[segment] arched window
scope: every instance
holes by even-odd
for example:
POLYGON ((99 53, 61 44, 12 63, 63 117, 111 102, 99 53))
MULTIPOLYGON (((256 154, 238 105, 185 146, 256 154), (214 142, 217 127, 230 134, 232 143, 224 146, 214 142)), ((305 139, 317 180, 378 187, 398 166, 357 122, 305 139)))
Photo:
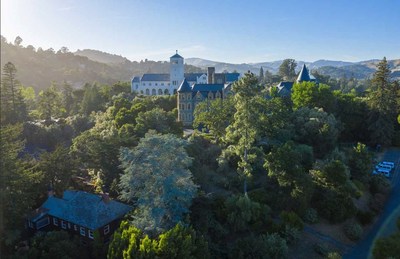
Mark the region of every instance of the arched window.
POLYGON ((146 91, 146 95, 150 95, 150 90, 148 89, 144 90, 146 91))
POLYGON ((181 110, 185 110, 185 105, 183 104, 181 104, 181 110))
POLYGON ((191 108, 191 106, 189 102, 187 105, 187 109, 190 110, 191 108))
POLYGON ((154 89, 152 89, 152 95, 156 95, 156 90, 154 89))
POLYGON ((221 95, 219 91, 216 93, 216 98, 221 98, 221 95))
POLYGON ((165 89, 164 91, 164 95, 169 95, 169 93, 168 89, 165 89))
POLYGON ((159 89, 158 91, 158 95, 163 95, 163 93, 162 89, 159 89))
POLYGON ((190 100, 191 98, 191 93, 187 94, 187 99, 190 100))
POLYGON ((143 90, 140 90, 140 94, 144 94, 143 90))
POLYGON ((214 93, 210 92, 208 94, 208 99, 212 99, 211 100, 213 99, 213 94, 214 93))

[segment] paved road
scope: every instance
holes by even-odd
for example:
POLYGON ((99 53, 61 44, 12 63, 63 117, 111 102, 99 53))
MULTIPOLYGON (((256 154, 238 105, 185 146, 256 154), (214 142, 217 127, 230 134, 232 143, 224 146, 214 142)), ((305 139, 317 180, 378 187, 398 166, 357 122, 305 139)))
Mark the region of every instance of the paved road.
POLYGON ((378 232, 381 227, 390 216, 400 205, 400 148, 391 148, 386 151, 383 157, 383 161, 391 161, 395 162, 396 166, 391 178, 392 190, 390 194, 387 202, 384 208, 377 221, 373 227, 367 235, 351 250, 342 257, 345 259, 356 259, 360 258, 364 259, 369 257, 370 251, 372 248, 373 242, 378 232))

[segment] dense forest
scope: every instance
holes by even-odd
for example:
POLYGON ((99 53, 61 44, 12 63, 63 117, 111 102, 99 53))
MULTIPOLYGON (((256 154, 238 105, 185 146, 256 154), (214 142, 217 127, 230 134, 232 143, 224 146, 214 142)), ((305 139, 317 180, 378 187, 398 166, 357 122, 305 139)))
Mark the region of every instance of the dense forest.
MULTIPOLYGON (((400 144, 400 128, 397 121, 400 110, 400 82, 391 80, 387 60, 383 58, 371 80, 345 82, 322 75, 315 75, 320 83, 309 82, 295 83, 289 97, 278 96, 274 81, 295 79, 296 61, 285 61, 277 75, 247 73, 233 85, 234 96, 202 103, 196 107, 193 134, 184 134, 182 125, 177 119, 176 96, 139 96, 130 92, 130 83, 110 79, 107 75, 117 68, 94 62, 63 50, 56 53, 21 47, 17 41, 13 46, 2 39, 2 48, 9 56, 24 52, 21 63, 8 62, 3 65, 1 87, 1 210, 1 252, 10 257, 51 258, 285 258, 296 253, 304 235, 304 226, 320 223, 330 226, 341 223, 341 230, 350 242, 360 239, 364 228, 379 214, 390 189, 389 181, 383 176, 371 175, 375 148, 400 144), (31 236, 26 233, 24 220, 29 212, 43 204, 49 184, 59 197, 65 189, 74 189, 97 193, 108 193, 111 197, 136 207, 125 219, 108 245, 97 239, 83 250, 77 238, 60 231, 31 236), (36 69, 42 69, 40 91, 21 85, 21 78, 36 69), (80 70, 76 60, 87 66, 103 66, 105 82, 94 83, 87 69, 80 70), (82 88, 74 88, 68 79, 73 78, 85 83, 82 88), (36 59, 48 58, 48 70, 36 59), (62 82, 54 82, 54 75, 61 75, 62 82), (21 241, 28 242, 28 248, 20 249, 21 241), (66 70, 76 69, 65 79, 66 70)), ((316 242, 313 247, 315 257, 340 258, 340 251, 316 242)))

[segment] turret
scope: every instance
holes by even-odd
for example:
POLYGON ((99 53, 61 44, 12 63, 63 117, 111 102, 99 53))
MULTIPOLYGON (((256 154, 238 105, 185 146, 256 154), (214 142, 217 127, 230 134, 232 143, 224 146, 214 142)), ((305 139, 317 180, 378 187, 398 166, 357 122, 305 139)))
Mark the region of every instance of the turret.
POLYGON ((177 90, 178 88, 181 84, 184 78, 184 58, 178 54, 178 51, 176 51, 176 54, 170 57, 170 84, 171 88, 170 91, 171 93, 177 90))

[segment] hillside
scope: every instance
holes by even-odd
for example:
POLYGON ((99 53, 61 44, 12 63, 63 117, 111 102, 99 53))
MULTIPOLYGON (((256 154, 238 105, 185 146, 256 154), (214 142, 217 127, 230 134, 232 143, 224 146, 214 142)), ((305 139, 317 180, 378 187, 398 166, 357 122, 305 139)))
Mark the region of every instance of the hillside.
MULTIPOLYGON (((134 75, 139 75, 150 72, 155 73, 169 73, 169 62, 151 61, 132 62, 123 57, 106 53, 99 51, 87 50, 79 51, 75 54, 70 52, 54 51, 53 49, 43 50, 40 46, 37 50, 31 45, 26 47, 14 45, 5 41, 2 36, 1 49, 1 68, 8 62, 12 62, 17 67, 17 78, 24 86, 32 86, 37 91, 47 88, 54 82, 61 84, 65 81, 77 88, 81 87, 86 83, 97 82, 101 84, 113 84, 119 81, 130 81, 134 75)), ((185 70, 191 72, 200 72, 201 69, 190 65, 186 65, 185 70)))
MULTIPOLYGON (((297 61, 297 71, 305 64, 312 70, 317 70, 320 74, 328 75, 334 78, 340 78, 344 76, 348 78, 353 77, 360 79, 369 78, 376 70, 376 65, 380 60, 374 59, 376 60, 372 60, 357 62, 351 62, 327 60, 318 60, 313 62, 297 61)), ((277 73, 282 60, 269 62, 235 64, 201 59, 199 58, 189 58, 184 60, 188 64, 197 66, 201 68, 205 68, 208 66, 215 66, 217 72, 223 72, 224 70, 231 71, 237 71, 241 73, 249 71, 258 74, 260 67, 263 67, 264 71, 268 70, 273 73, 277 73)), ((392 71, 392 77, 399 79, 400 69, 400 58, 395 60, 388 60, 388 63, 392 71)))

